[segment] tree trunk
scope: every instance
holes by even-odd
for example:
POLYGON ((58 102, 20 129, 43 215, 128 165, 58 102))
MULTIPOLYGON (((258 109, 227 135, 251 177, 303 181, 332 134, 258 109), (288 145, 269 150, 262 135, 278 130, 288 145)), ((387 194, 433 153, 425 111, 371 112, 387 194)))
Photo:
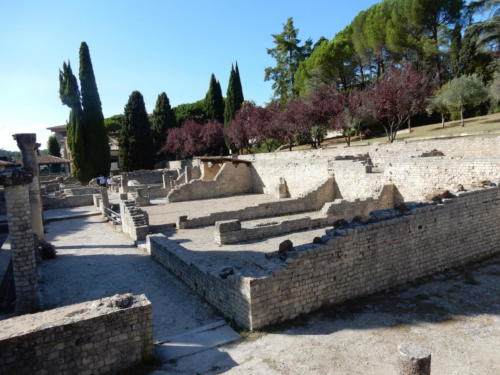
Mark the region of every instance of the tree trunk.
POLYGON ((441 112, 442 127, 443 129, 445 126, 445 119, 444 114, 445 113, 441 112))
POLYGON ((463 106, 460 107, 461 122, 461 126, 464 127, 464 123, 463 112, 463 106))
POLYGON ((412 131, 411 124, 411 116, 408 116, 408 120, 406 121, 408 121, 408 125, 409 133, 413 132, 412 131))

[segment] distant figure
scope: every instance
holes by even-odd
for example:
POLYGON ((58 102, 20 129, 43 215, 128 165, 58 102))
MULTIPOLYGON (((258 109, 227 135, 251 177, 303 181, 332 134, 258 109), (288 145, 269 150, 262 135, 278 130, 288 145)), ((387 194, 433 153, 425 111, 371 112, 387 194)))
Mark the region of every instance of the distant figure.
POLYGON ((98 182, 99 186, 104 187, 106 187, 106 178, 103 176, 99 176, 98 178, 98 182))
POLYGON ((111 176, 109 177, 108 177, 106 182, 107 184, 108 189, 111 190, 112 190, 114 183, 114 182, 111 176))

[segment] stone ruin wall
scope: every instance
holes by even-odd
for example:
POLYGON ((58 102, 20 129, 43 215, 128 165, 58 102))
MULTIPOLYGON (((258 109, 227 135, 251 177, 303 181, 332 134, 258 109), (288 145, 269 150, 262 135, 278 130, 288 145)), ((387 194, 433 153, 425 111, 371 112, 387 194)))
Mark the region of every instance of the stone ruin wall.
POLYGON ((154 234, 147 237, 149 251, 152 258, 180 279, 218 310, 226 317, 236 322, 243 327, 251 327, 250 312, 250 299, 249 278, 241 278, 221 279, 218 275, 208 273, 200 269, 193 263, 187 259, 183 259, 183 254, 187 251, 174 241, 168 240, 163 234, 154 234))
MULTIPOLYGON (((411 174, 414 166, 425 169, 414 174, 424 174, 427 167, 433 164, 442 170, 437 178, 437 183, 441 183, 439 179, 450 177, 462 184, 476 180, 497 177, 500 164, 500 137, 478 138, 470 138, 416 142, 396 142, 392 144, 376 144, 364 146, 348 147, 342 146, 317 150, 307 150, 256 154, 238 156, 244 160, 252 161, 252 185, 255 193, 275 194, 281 176, 285 178, 292 198, 321 184, 333 173, 337 180, 344 178, 350 189, 343 189, 346 195, 344 199, 366 198, 373 195, 385 184, 394 182, 399 190, 404 186, 406 176, 411 174), (383 170, 379 173, 365 173, 363 164, 349 161, 336 161, 336 157, 361 155, 359 154, 369 154, 371 161, 383 170), (420 154, 434 149, 444 152, 444 157, 433 157, 421 158, 420 154), (358 186, 354 182, 362 176, 369 181, 367 186, 358 186), (444 171, 446 163, 455 164, 450 170, 444 171), (359 164, 358 168, 352 165, 359 164)), ((414 199, 420 193, 409 191, 413 186, 408 186, 406 199, 414 199)), ((434 181, 427 180, 429 185, 418 190, 432 190, 434 181)))
POLYGON ((54 309, 39 313, 20 316, 0 321, 0 374, 32 375, 61 374, 107 374, 119 371, 152 359, 154 355, 152 317, 152 305, 144 295, 131 297, 130 306, 124 307, 117 306, 117 296, 54 309))
POLYGON ((347 148, 343 147, 315 150, 271 153, 239 156, 243 159, 252 161, 252 187, 254 192, 259 193, 274 194, 278 187, 280 177, 284 177, 292 197, 300 195, 324 182, 329 176, 334 175, 339 193, 336 197, 351 200, 376 196, 385 184, 394 183, 405 201, 423 200, 425 195, 437 188, 449 189, 458 184, 466 185, 488 179, 495 180, 499 177, 500 163, 500 136, 492 138, 473 138, 406 143, 398 142, 391 145, 382 144, 347 148), (370 170, 364 162, 349 160, 335 160, 347 156, 355 156, 360 154, 368 154, 372 162, 377 167, 370 170), (444 156, 432 157, 421 157, 422 153, 430 151, 434 149, 444 152, 444 156))
POLYGON ((326 305, 377 292, 409 281, 499 253, 500 233, 500 187, 494 187, 481 190, 465 192, 443 204, 426 206, 414 209, 410 214, 404 216, 337 231, 337 235, 325 245, 306 245, 291 253, 281 269, 273 274, 262 278, 236 277, 221 278, 216 274, 208 273, 200 269, 188 259, 183 260, 184 248, 161 235, 148 235, 148 246, 152 257, 186 283, 228 318, 245 328, 256 329, 275 323, 288 320, 326 305))
POLYGON ((222 197, 240 194, 252 193, 252 185, 251 168, 244 163, 225 163, 212 181, 204 181, 200 179, 192 180, 171 190, 167 196, 168 202, 174 202, 222 197))
POLYGON ((298 252, 286 261, 284 268, 270 277, 252 280, 250 284, 252 325, 253 329, 289 319, 316 309, 326 304, 339 303, 346 300, 380 291, 409 281, 500 253, 500 187, 460 193, 459 197, 450 200, 443 204, 426 206, 414 209, 409 215, 343 230, 337 230, 338 235, 324 245, 298 252))

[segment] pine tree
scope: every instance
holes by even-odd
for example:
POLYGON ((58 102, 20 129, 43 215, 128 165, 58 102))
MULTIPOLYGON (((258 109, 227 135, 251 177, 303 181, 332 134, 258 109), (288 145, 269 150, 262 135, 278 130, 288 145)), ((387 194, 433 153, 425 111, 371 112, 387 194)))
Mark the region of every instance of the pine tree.
POLYGON ((85 146, 85 136, 82 123, 82 111, 80 97, 80 93, 77 80, 73 73, 69 62, 63 64, 62 70, 59 71, 59 84, 60 82, 59 92, 60 98, 62 103, 70 108, 70 115, 67 124, 67 140, 72 162, 72 175, 85 185, 92 177, 89 169, 89 165, 87 157, 87 150, 85 146))
POLYGON ((60 148, 60 147, 59 143, 54 135, 51 135, 48 140, 47 147, 49 155, 55 156, 57 157, 61 157, 60 148))
POLYGON ((131 93, 124 110, 124 114, 123 125, 120 132, 119 141, 119 160, 120 166, 123 171, 131 171, 141 169, 151 169, 153 166, 153 141, 151 133, 151 129, 142 94, 138 90, 131 93))
POLYGON ((219 83, 216 79, 214 74, 212 74, 211 77, 208 91, 205 98, 205 104, 206 112, 208 119, 212 119, 217 121, 223 124, 224 118, 224 100, 222 96, 222 91, 219 83))
POLYGON ((82 116, 83 128, 85 139, 85 148, 89 151, 88 156, 89 169, 92 178, 102 175, 108 175, 110 170, 110 151, 107 133, 104 124, 104 118, 93 69, 88 47, 86 43, 82 42, 80 48, 80 67, 79 74, 81 90, 82 116))
POLYGON ((155 152, 159 152, 161 148, 162 148, 166 141, 167 131, 172 128, 176 127, 176 122, 175 115, 170 105, 168 97, 165 92, 162 92, 157 99, 155 108, 153 112, 152 119, 152 125, 151 130, 153 139, 154 149, 155 152))
POLYGON ((265 81, 272 80, 273 82, 272 87, 276 98, 282 102, 286 102, 298 95, 294 87, 294 76, 299 66, 299 63, 308 57, 311 51, 312 40, 308 39, 303 45, 300 45, 301 40, 297 38, 298 34, 298 30, 293 26, 293 18, 290 17, 283 26, 283 32, 279 34, 273 34, 275 48, 267 49, 267 53, 273 57, 276 61, 276 67, 269 67, 265 69, 265 81))

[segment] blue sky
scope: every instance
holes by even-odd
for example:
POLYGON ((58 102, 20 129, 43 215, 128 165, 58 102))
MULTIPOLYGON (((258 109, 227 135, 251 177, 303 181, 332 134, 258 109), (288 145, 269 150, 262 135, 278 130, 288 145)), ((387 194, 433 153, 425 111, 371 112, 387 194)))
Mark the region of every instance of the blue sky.
POLYGON ((51 1, 0 0, 0 148, 17 150, 11 134, 18 132, 36 132, 39 140, 45 145, 50 132, 44 128, 65 123, 70 109, 61 104, 58 95, 58 70, 64 60, 70 59, 74 72, 78 72, 78 49, 81 41, 86 41, 89 46, 105 117, 121 113, 130 93, 138 89, 144 96, 148 112, 152 111, 158 94, 165 90, 173 106, 204 98, 212 71, 217 76, 225 94, 231 63, 238 60, 245 98, 263 105, 272 95, 271 82, 264 82, 264 68, 273 64, 273 60, 266 54, 266 48, 273 47, 271 34, 281 32, 283 24, 288 17, 293 17, 301 39, 312 38, 315 42, 321 35, 330 38, 348 24, 358 12, 377 2, 373 0, 337 1, 318 0, 313 2, 289 0, 285 1, 173 0, 109 0, 51 1))

